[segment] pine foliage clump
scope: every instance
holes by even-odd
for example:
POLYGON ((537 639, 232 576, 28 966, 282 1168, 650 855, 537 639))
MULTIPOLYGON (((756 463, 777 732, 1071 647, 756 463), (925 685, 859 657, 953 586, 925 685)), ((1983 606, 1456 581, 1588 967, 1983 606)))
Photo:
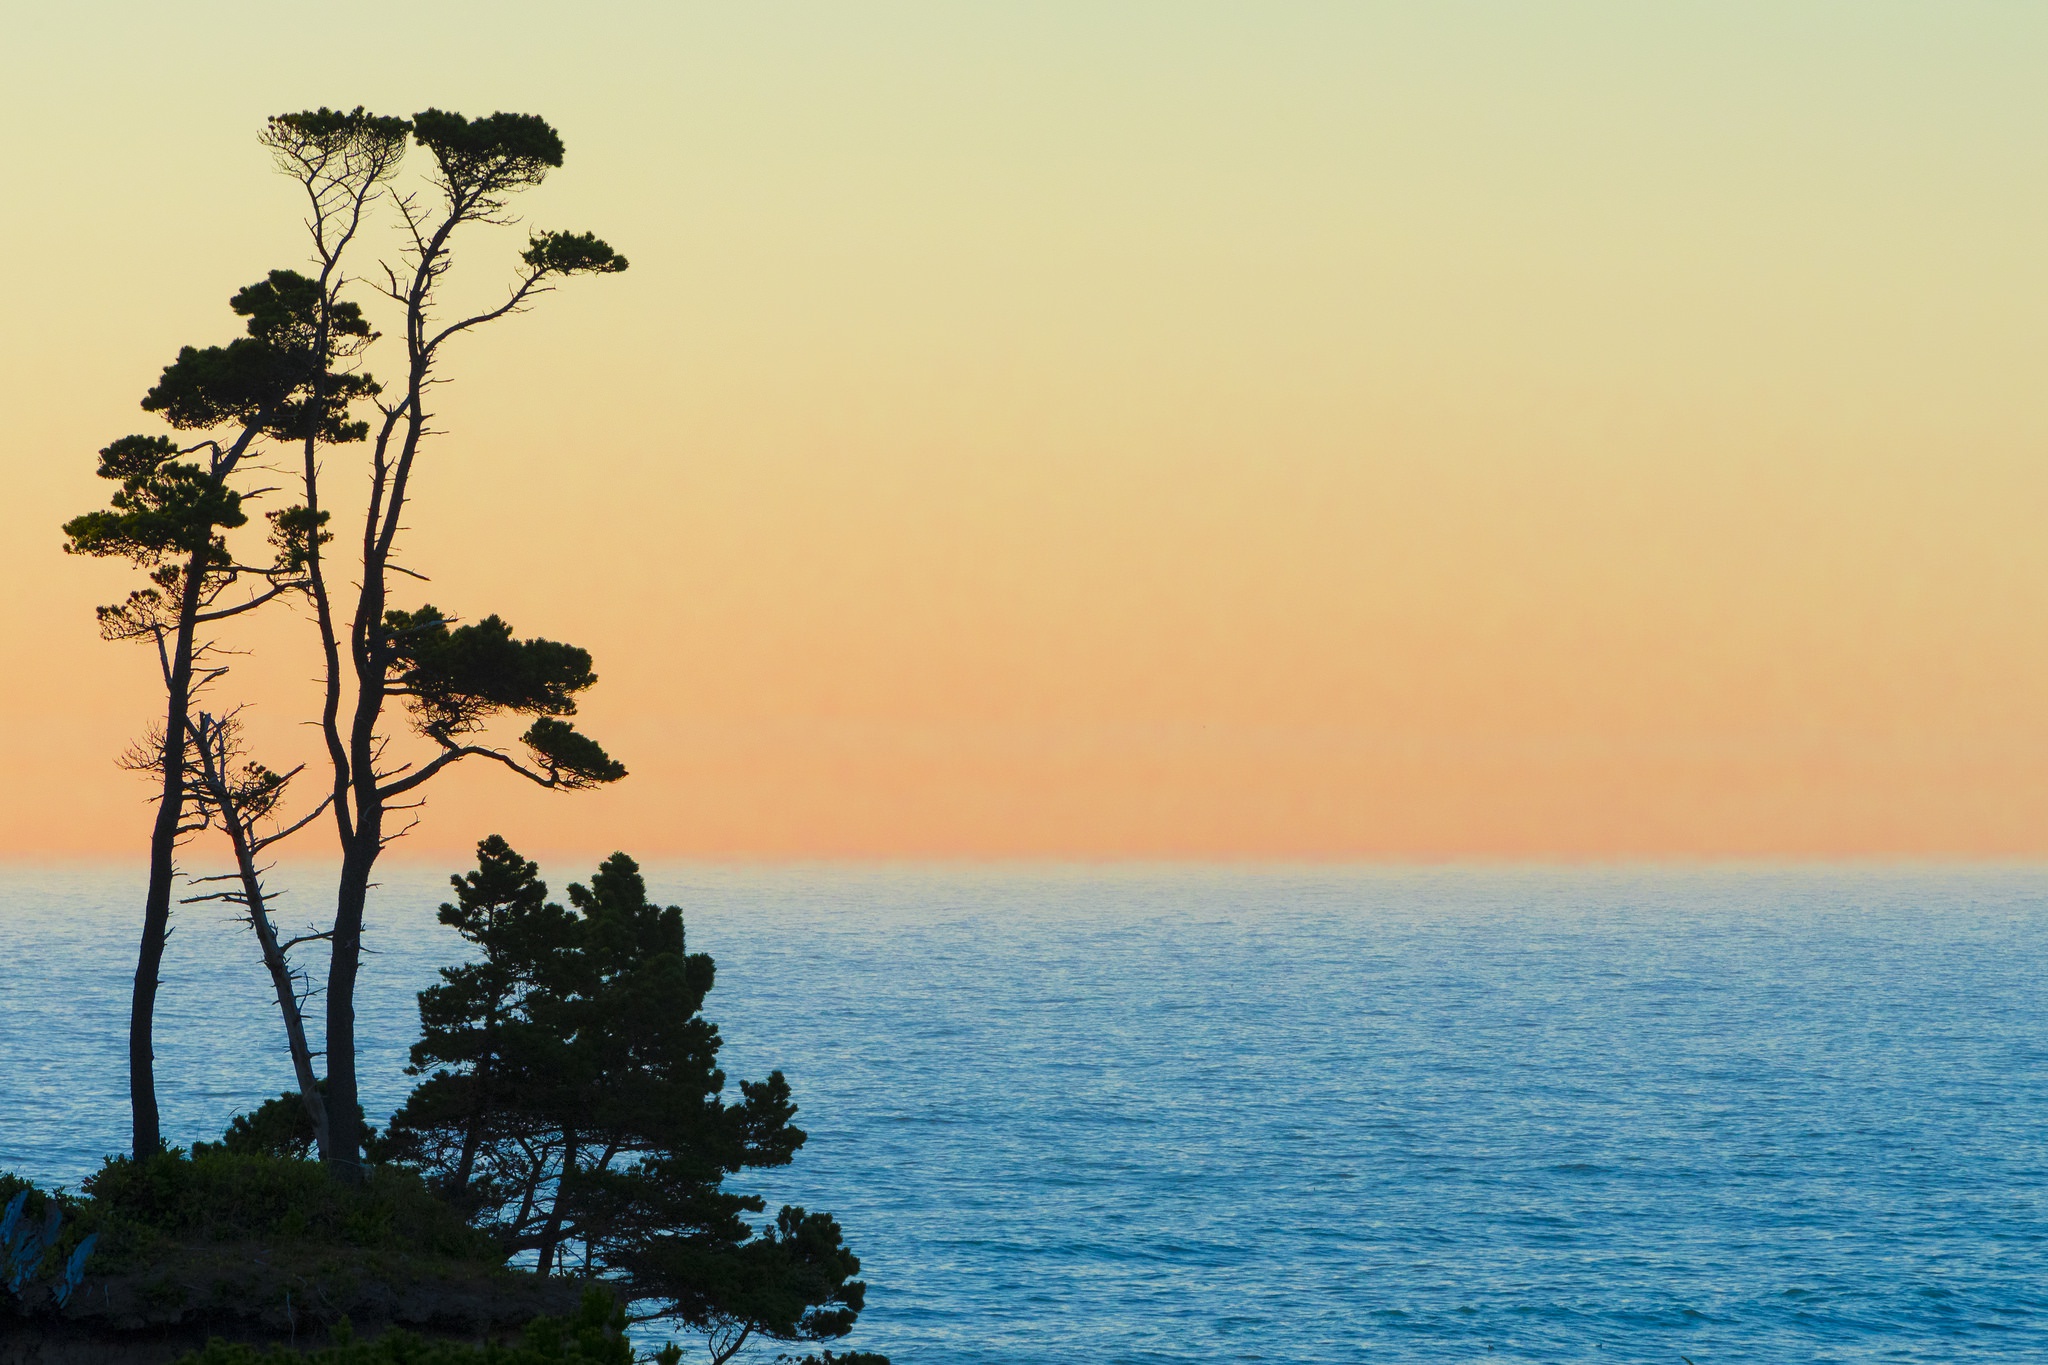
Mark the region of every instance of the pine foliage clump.
POLYGON ((762 1198, 725 1189, 724 1180, 743 1171, 787 1165, 805 1140, 787 1081, 778 1070, 727 1095, 717 1030, 700 1012, 716 975, 709 955, 687 951, 682 911, 650 902, 639 867, 623 853, 608 858, 587 883, 569 887, 567 908, 550 900, 536 868, 495 835, 479 844, 476 870, 452 879, 457 900, 441 907, 441 919, 477 948, 476 956, 420 995, 422 1035, 412 1052, 412 1071, 423 1078, 372 1154, 423 1171, 434 1189, 511 1257, 544 1275, 579 1269, 614 1285, 637 1319, 685 1324, 711 1334, 715 1359, 756 1335, 783 1341, 830 1341, 850 1331, 865 1299, 858 1265, 832 1216, 786 1205, 756 1228, 749 1218, 767 1211, 762 1198))

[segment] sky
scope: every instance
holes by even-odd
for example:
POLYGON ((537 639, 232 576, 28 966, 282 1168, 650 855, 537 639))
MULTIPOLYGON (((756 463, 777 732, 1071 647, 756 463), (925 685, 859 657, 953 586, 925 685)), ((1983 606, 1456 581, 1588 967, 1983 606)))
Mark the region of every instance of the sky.
MULTIPOLYGON (((320 105, 538 112, 563 133, 568 162, 519 206, 532 227, 597 230, 633 260, 627 275, 577 282, 452 354, 405 544, 420 600, 590 648, 601 680, 578 719, 632 769, 617 788, 575 796, 526 790, 495 766, 438 782, 402 853, 437 858, 498 830, 524 850, 744 859, 1587 859, 2037 857, 2048 852, 2048 346, 2048 7, 2022 3, 1218 3, 367 4, 73 4, 11 13, 0 62, 7 309, 0 323, 0 710, 0 857, 139 856, 147 838, 148 785, 115 761, 148 726, 156 684, 145 652, 97 640, 91 608, 128 591, 130 570, 61 555, 58 523, 103 501, 93 452, 152 423, 135 403, 179 346, 227 340, 233 290, 305 255, 296 203, 255 142, 266 114, 320 105)), ((310 628, 284 611, 249 625, 217 699, 241 704, 274 767, 312 758, 310 628)), ((455 294, 492 298, 523 235, 515 228, 462 243, 455 294)))

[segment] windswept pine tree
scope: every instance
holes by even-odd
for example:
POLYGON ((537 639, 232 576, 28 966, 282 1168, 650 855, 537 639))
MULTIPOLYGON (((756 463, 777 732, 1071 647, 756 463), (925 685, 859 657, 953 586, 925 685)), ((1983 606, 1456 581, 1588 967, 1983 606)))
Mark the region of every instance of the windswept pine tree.
POLYGON ((229 301, 246 334, 223 345, 182 349, 141 403, 176 432, 204 433, 187 446, 161 432, 125 436, 100 451, 98 474, 116 486, 108 505, 64 524, 67 552, 126 559, 147 573, 148 584, 98 612, 102 634, 107 638, 150 644, 163 682, 163 718, 133 754, 131 765, 150 772, 160 784, 149 842, 148 875, 131 1005, 129 1049, 133 1152, 140 1158, 162 1146, 154 1067, 154 1010, 174 891, 177 844, 193 830, 190 788, 194 696, 223 671, 205 633, 218 622, 243 614, 302 584, 318 519, 299 506, 270 513, 272 563, 249 565, 230 552, 227 535, 249 521, 239 477, 263 438, 318 446, 364 439, 368 427, 348 419, 348 404, 372 388, 367 377, 329 368, 370 335, 357 308, 323 308, 316 281, 282 269, 241 290, 229 301), (253 578, 260 587, 238 598, 233 589, 253 578))
POLYGON ((465 622, 439 608, 396 601, 393 581, 421 577, 400 561, 415 472, 433 433, 426 401, 447 348, 465 334, 522 311, 568 276, 623 272, 627 260, 589 232, 530 233, 502 304, 446 317, 440 295, 458 235, 512 224, 511 201, 563 163, 563 141, 536 115, 499 113, 476 119, 431 109, 409 119, 323 109, 269 119, 261 141, 304 196, 312 274, 275 270, 231 300, 247 334, 223 346, 183 349, 142 403, 191 443, 160 433, 124 437, 101 452, 99 473, 117 486, 108 507, 65 524, 69 551, 130 559, 150 582, 99 615, 106 636, 152 643, 163 675, 164 709, 133 761, 159 781, 129 1032, 133 1143, 138 1158, 162 1146, 153 1057, 153 1010, 172 908, 179 840, 212 823, 226 834, 238 868, 220 893, 248 912, 279 1001, 304 1107, 322 1155, 346 1179, 358 1172, 363 1140, 356 1073, 354 998, 368 888, 378 857, 396 836, 388 813, 420 804, 420 788, 456 761, 486 757, 542 787, 571 790, 617 781, 626 770, 567 719, 596 677, 586 651, 546 639, 521 639, 496 615, 465 622), (238 747, 237 705, 199 714, 195 699, 224 672, 206 630, 283 594, 303 595, 319 641, 323 687, 318 726, 327 767, 322 807, 332 815, 342 856, 330 922, 314 934, 331 946, 325 1001, 325 1077, 316 1077, 295 970, 271 916, 260 859, 265 847, 307 823, 280 810, 291 775, 248 760, 238 747), (229 551, 229 534, 248 523, 242 479, 265 441, 299 452, 301 502, 269 513, 272 562, 252 565, 229 551), (400 378, 387 390, 360 368, 377 338, 345 260, 382 209, 395 217, 398 257, 380 264, 372 293, 395 312, 400 378), (335 518, 323 495, 326 451, 340 444, 364 449, 366 492, 343 577, 354 597, 344 602, 330 571, 335 518), (486 726, 503 712, 530 716, 519 756, 487 738, 486 726), (429 161, 418 184, 398 182, 409 145, 417 143, 429 161), (428 747, 408 758, 392 742, 407 732, 428 747), (256 589, 237 598, 231 589, 254 578, 256 589))
MULTIPOLYGON (((587 652, 548 640, 519 638, 495 615, 466 624, 430 605, 407 610, 392 603, 392 580, 411 573, 400 561, 400 534, 407 526, 412 480, 431 432, 427 398, 447 348, 464 335, 523 310, 567 276, 623 272, 627 259, 589 233, 543 232, 530 235, 504 302, 482 312, 443 317, 440 293, 459 233, 511 223, 511 200, 562 164, 565 150, 556 130, 534 115, 499 113, 477 119, 429 109, 406 125, 431 162, 426 185, 393 193, 403 245, 401 260, 383 266, 381 292, 402 314, 403 380, 374 399, 382 412, 368 449, 368 487, 361 521, 354 607, 344 635, 324 552, 313 544, 306 577, 325 667, 321 727, 331 771, 331 807, 341 851, 326 997, 328 1131, 321 1155, 346 1176, 361 1162, 354 1001, 367 896, 376 861, 399 831, 386 827, 393 806, 416 803, 419 789, 454 762, 486 758, 543 787, 575 789, 617 781, 626 769, 564 718, 576 712, 576 696, 596 681, 587 652), (503 711, 536 717, 523 735, 524 759, 482 740, 480 730, 503 711), (395 758, 389 721, 392 702, 403 704, 412 733, 433 746, 423 759, 395 758)), ((303 476, 306 506, 325 517, 316 447, 306 444, 303 476)))
MULTIPOLYGON (((680 910, 654 904, 632 859, 616 854, 556 906, 532 864, 494 837, 442 916, 482 953, 421 996, 420 1084, 384 1136, 372 1132, 359 1100, 354 1005, 368 890, 377 861, 430 780, 461 761, 483 758, 543 788, 574 791, 620 780, 626 769, 571 721, 597 674, 585 649, 518 633, 497 614, 465 619, 397 591, 422 575, 403 561, 415 476, 436 432, 427 403, 452 342, 527 308, 567 277, 623 272, 627 260, 589 232, 532 232, 501 304, 446 315, 440 299, 458 237, 510 225, 513 199, 563 163, 562 140, 544 120, 525 114, 376 116, 359 109, 281 115, 269 121, 262 142, 305 195, 313 273, 275 270, 231 299, 246 334, 222 346, 183 349, 142 403, 190 443, 159 433, 123 437, 101 451, 99 473, 116 486, 108 506, 65 523, 71 553, 129 559, 149 580, 99 615, 106 636, 151 643, 163 677, 165 718, 130 759, 160 782, 131 1023, 134 1158, 113 1161, 85 1187, 102 1215, 166 1233, 207 1225, 230 1182, 269 1182, 255 1230, 302 1226, 304 1209, 275 1207, 301 1196, 351 1228, 380 1223, 400 1197, 462 1235, 448 1244, 488 1265, 526 1265, 540 1286, 572 1273, 603 1278, 632 1316, 700 1328, 720 1365, 755 1340, 824 1343, 846 1336, 864 1305, 860 1266, 831 1215, 783 1205, 770 1220, 762 1197, 725 1188, 732 1175, 787 1165, 806 1138, 780 1071, 726 1093, 718 1032, 701 1014, 714 964, 687 949, 680 910), (183 839, 210 827, 223 833, 236 870, 193 880, 221 888, 185 898, 231 902, 246 912, 277 1000, 298 1087, 234 1121, 220 1143, 166 1152, 155 1099, 151 1022, 183 839), (227 672, 215 627, 282 597, 304 603, 320 650, 325 791, 310 809, 287 800, 294 778, 319 762, 274 769, 246 753, 241 704, 203 696, 227 672), (267 850, 331 814, 342 855, 330 922, 295 939, 280 934, 264 877, 267 850), (378 338, 343 261, 381 206, 391 210, 399 249, 376 273, 376 307, 396 316, 398 378, 385 388, 362 368, 378 338), (238 553, 249 526, 247 473, 296 453, 301 501, 270 511, 267 561, 238 553), (312 988, 289 954, 312 937, 330 945, 323 1046, 317 1049, 303 1008, 312 988), (360 521, 337 516, 323 492, 336 447, 362 449, 360 521), (507 714, 527 718, 516 753, 490 732, 507 714), (427 156, 418 184, 399 179, 410 145, 427 156), (386 1168, 366 1171, 366 1141, 386 1168)), ((822 1352, 799 1365, 887 1365, 882 1356, 822 1352)), ((624 1352, 608 1310, 598 1334, 624 1352)))
POLYGON ((552 902, 536 868, 495 835, 479 844, 477 869, 452 880, 457 898, 439 913, 477 951, 419 996, 422 1035, 412 1051, 413 1073, 423 1077, 380 1145, 383 1155, 415 1167, 509 1255, 530 1259, 543 1276, 563 1269, 598 1275, 617 1289, 635 1319, 689 1326, 706 1334, 714 1361, 727 1360, 756 1336, 786 1343, 832 1341, 849 1333, 865 1302, 859 1264, 830 1214, 786 1206, 758 1229, 746 1217, 766 1211, 764 1199, 725 1188, 728 1176, 787 1165, 805 1140, 783 1073, 738 1083, 738 1099, 726 1098, 718 1031, 701 1012, 716 975, 709 955, 688 952, 682 911, 653 903, 634 860, 616 853, 586 883, 569 886, 567 908, 552 902))

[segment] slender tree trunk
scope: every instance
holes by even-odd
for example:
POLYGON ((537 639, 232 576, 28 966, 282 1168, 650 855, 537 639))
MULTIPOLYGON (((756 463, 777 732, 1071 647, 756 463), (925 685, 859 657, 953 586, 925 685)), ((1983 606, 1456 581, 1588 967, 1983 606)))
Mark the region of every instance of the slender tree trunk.
POLYGON ((205 776, 214 789, 237 862, 243 899, 259 942, 265 966, 270 975, 283 1020, 302 1104, 312 1124, 318 1149, 324 1159, 330 1144, 329 1123, 314 1069, 302 1011, 289 966, 267 908, 267 901, 256 864, 256 851, 242 816, 226 786, 225 774, 214 772, 210 761, 205 776))
POLYGON ((329 649, 330 688, 322 722, 332 751, 343 755, 336 763, 336 815, 342 855, 330 944, 331 951, 326 1006, 327 1096, 330 1142, 324 1157, 341 1179, 352 1183, 362 1178, 361 1156, 363 1137, 356 1063, 354 994, 360 966, 361 942, 368 888, 383 843, 382 800, 377 789, 375 729, 383 698, 383 667, 376 640, 382 614, 381 565, 368 565, 351 641, 358 688, 356 711, 345 748, 337 725, 339 658, 329 649))
POLYGON ((326 1158, 338 1177, 352 1184, 363 1179, 361 1160, 363 1136, 356 1062, 354 993, 360 965, 361 939, 367 891, 380 835, 376 811, 356 824, 357 840, 344 850, 331 943, 331 957, 326 1008, 326 1031, 328 1070, 326 1099, 330 1142, 326 1158))
MULTIPOLYGON (((378 786, 376 725, 382 710, 385 682, 381 634, 385 595, 383 559, 376 552, 379 509, 385 481, 381 463, 386 438, 379 438, 379 472, 373 481, 370 511, 365 524, 363 579, 350 635, 350 654, 356 678, 356 702, 342 762, 337 763, 337 816, 343 850, 332 933, 327 1003, 328 1104, 331 1145, 327 1159, 341 1179, 353 1183, 361 1180, 362 1127, 357 1076, 354 995, 360 964, 361 940, 369 883, 383 843, 383 802, 378 786)), ((331 709, 322 718, 332 751, 342 743, 331 709)), ((338 673, 339 659, 330 662, 330 679, 338 673)))
POLYGON ((562 1170, 556 1188, 555 1195, 543 1233, 538 1255, 538 1274, 544 1277, 551 1274, 559 1241, 571 1184, 576 1173, 576 1160, 578 1152, 578 1140, 575 1129, 566 1130, 562 1170))
POLYGON ((526 1160, 522 1180, 520 1209, 510 1224, 512 1240, 522 1238, 532 1216, 539 1186, 544 1178, 544 1157, 536 1157, 531 1143, 520 1137, 519 1142, 526 1160))
POLYGON ((466 1192, 480 1147, 487 1106, 488 1090, 491 1079, 491 1065, 495 1058, 497 1020, 494 1012, 486 1021, 487 1048, 472 1074, 470 1111, 465 1127, 463 1142, 457 1166, 453 1176, 451 1193, 458 1198, 466 1192))
POLYGON ((190 556, 181 588, 180 609, 171 647, 167 677, 166 719, 161 750, 162 785, 151 835, 149 871, 142 932, 131 999, 129 1051, 133 1157, 138 1161, 162 1149, 163 1143, 154 1072, 153 1020, 162 962, 168 937, 173 885, 176 875, 175 852, 182 820, 185 783, 186 727, 190 696, 194 628, 203 584, 205 552, 190 556))
MULTIPOLYGON (((319 448, 336 346, 336 315, 342 258, 362 224, 364 214, 402 154, 406 135, 404 123, 377 119, 335 130, 323 111, 313 124, 329 123, 324 132, 303 121, 272 120, 272 145, 307 194, 318 273, 319 305, 308 411, 315 416, 303 435, 303 483, 308 520, 307 588, 314 607, 324 664, 321 728, 331 767, 330 799, 343 860, 335 916, 329 937, 331 955, 325 1043, 328 1075, 321 1158, 343 1180, 361 1179, 362 1128, 356 1072, 353 996, 369 873, 382 837, 379 820, 360 821, 350 802, 366 772, 374 791, 374 746, 345 744, 339 724, 343 679, 339 639, 324 564, 319 448)), ((351 644, 359 663, 363 623, 358 620, 351 644)))
MULTIPOLYGON (((426 222, 406 208, 406 220, 415 230, 411 281, 404 293, 407 374, 404 398, 386 408, 374 440, 369 497, 363 528, 360 590, 347 648, 355 676, 354 711, 345 741, 339 723, 341 672, 337 635, 316 543, 311 574, 327 669, 322 725, 334 772, 334 808, 343 854, 332 934, 327 1006, 328 1110, 331 1146, 327 1159, 343 1180, 360 1180, 362 1131, 356 1073, 354 991, 358 976, 365 905, 373 869, 384 847, 383 816, 391 793, 379 785, 397 774, 377 770, 382 746, 377 730, 386 699, 392 653, 384 637, 388 574, 407 499, 409 478, 427 427, 423 403, 438 346, 448 335, 514 312, 546 275, 535 265, 503 305, 430 336, 428 322, 434 285, 446 267, 444 256, 450 236, 460 224, 495 213, 494 180, 464 186, 448 185, 448 211, 424 238, 417 232, 426 222)), ((306 444, 308 507, 317 509, 314 441, 306 444)))
MULTIPOLYGON (((379 788, 377 727, 385 698, 387 657, 382 635, 387 593, 385 578, 390 542, 403 508, 403 472, 414 454, 420 434, 417 393, 424 380, 424 367, 415 361, 409 378, 413 397, 398 410, 410 415, 399 463, 400 476, 392 480, 383 461, 395 415, 380 435, 363 544, 363 577, 349 639, 356 682, 355 707, 346 744, 345 769, 338 768, 337 807, 343 852, 332 935, 327 1004, 328 1108, 332 1144, 328 1159, 338 1176, 351 1183, 362 1180, 362 1121, 358 1105, 354 993, 360 966, 361 936, 370 879, 383 848, 384 795, 379 788), (388 481, 391 489, 389 508, 383 506, 388 481)), ((339 744, 338 726, 326 720, 331 750, 339 744)))
MULTIPOLYGON (((330 797, 344 863, 337 895, 337 913, 329 934, 330 962, 326 1018, 327 1093, 320 1156, 334 1171, 350 1173, 356 1171, 361 1142, 354 1050, 353 990, 368 869, 357 878, 351 876, 351 863, 358 841, 350 801, 353 773, 339 724, 342 684, 340 649, 324 568, 320 523, 319 469, 316 437, 309 433, 304 443, 304 500, 312 521, 307 570, 324 663, 321 729, 329 757, 332 782, 330 797), (345 913, 352 882, 358 885, 351 914, 345 913)), ((323 303, 322 353, 325 357, 327 303, 323 303)))

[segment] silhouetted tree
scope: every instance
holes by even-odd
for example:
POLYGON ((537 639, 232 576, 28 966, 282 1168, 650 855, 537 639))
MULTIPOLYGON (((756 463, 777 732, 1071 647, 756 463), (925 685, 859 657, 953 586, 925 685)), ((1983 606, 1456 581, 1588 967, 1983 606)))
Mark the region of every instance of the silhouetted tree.
POLYGON ((505 301, 481 312, 442 318, 437 294, 452 265, 453 238, 471 225, 508 225, 510 200, 563 162, 562 140, 543 119, 505 112, 474 120, 431 109, 407 121, 354 110, 284 114, 269 120, 261 140, 306 195, 314 274, 278 270, 232 300, 248 334, 225 346, 184 349, 143 403, 177 429, 203 435, 187 448, 162 435, 127 437, 102 451, 100 473, 118 485, 109 507, 66 523, 70 551, 127 557, 150 572, 151 584, 100 614, 105 634, 154 642, 165 679, 165 719, 136 760, 160 779, 131 1022, 131 1083, 137 1156, 160 1147, 150 1022, 169 921, 177 842, 204 823, 219 823, 237 859, 233 890, 211 893, 246 909, 277 992, 303 1100, 323 1154, 346 1179, 357 1176, 362 1142, 355 1060, 354 994, 367 889, 378 856, 395 836, 387 814, 419 804, 419 789, 452 762, 487 757, 543 787, 573 789, 617 781, 626 770, 566 719, 595 678, 587 652, 545 639, 520 639, 495 615, 465 624, 431 606, 407 609, 392 600, 411 483, 430 425, 425 400, 451 340, 525 308, 566 276, 621 272, 627 261, 590 233, 532 233, 505 301), (320 729, 331 771, 325 803, 336 823, 342 859, 331 926, 325 1038, 332 1116, 324 1115, 286 941, 275 933, 257 860, 264 846, 305 823, 272 821, 287 776, 243 758, 225 721, 201 735, 192 716, 196 693, 222 670, 209 664, 205 627, 292 590, 306 594, 324 659, 320 729), (384 267, 380 293, 402 313, 404 380, 390 396, 357 367, 375 335, 357 302, 345 298, 344 256, 387 191, 404 243, 397 261, 384 267), (226 534, 247 523, 235 477, 264 438, 299 446, 303 502, 270 514, 275 563, 258 569, 231 556, 226 534), (367 440, 369 466, 352 616, 343 621, 327 570, 331 512, 322 503, 322 446, 367 440), (484 727, 506 711, 531 716, 521 758, 486 741, 484 727), (411 762, 390 753, 392 701, 433 751, 411 762), (431 157, 426 188, 390 191, 410 137, 431 157), (253 572, 267 579, 260 593, 230 604, 227 589, 253 572), (350 417, 353 402, 376 401, 376 425, 350 417))
MULTIPOLYGON (((243 492, 232 482, 262 437, 318 443, 361 439, 367 429, 346 419, 347 404, 371 388, 366 378, 328 373, 330 358, 312 343, 317 315, 314 283, 291 271, 277 271, 235 294, 230 307, 245 320, 245 334, 225 345, 182 349, 141 403, 176 430, 210 434, 185 447, 162 433, 125 436, 100 451, 98 474, 116 485, 107 508, 77 517, 63 525, 67 552, 127 559, 148 571, 149 585, 98 612, 103 636, 152 644, 164 684, 164 722, 145 740, 132 765, 154 773, 159 782, 130 1018, 129 1049, 133 1149, 138 1159, 162 1146, 153 1057, 154 1005, 169 927, 177 845, 193 828, 186 807, 191 705, 196 691, 222 670, 209 666, 205 627, 248 611, 288 590, 303 567, 303 545, 314 529, 300 508, 271 514, 275 563, 259 567, 238 563, 228 549, 226 534, 247 523, 243 492), (266 581, 260 591, 237 602, 228 591, 251 573, 266 581)), ((356 309, 342 309, 332 319, 334 333, 360 339, 369 334, 356 309)))
POLYGON ((537 869, 495 836, 479 845, 477 870, 453 879, 456 897, 440 917, 480 951, 420 995, 422 1034, 412 1053, 412 1074, 425 1075, 391 1125, 379 1154, 417 1166, 509 1254, 530 1256, 542 1275, 575 1264, 616 1284, 637 1320, 668 1320, 705 1330, 720 1362, 756 1336, 787 1342, 837 1339, 850 1331, 864 1300, 858 1265, 831 1216, 788 1206, 758 1230, 744 1216, 766 1210, 761 1198, 724 1189, 727 1175, 787 1164, 804 1140, 783 1074, 739 1084, 739 1101, 725 1100, 717 1030, 700 1012, 715 975, 709 955, 687 953, 681 910, 652 904, 634 861, 615 853, 586 884, 569 887, 570 909, 549 902, 537 869))
MULTIPOLYGON (((530 236, 506 300, 492 309, 443 320, 437 290, 451 268, 455 234, 472 225, 507 225, 511 197, 541 182, 564 159, 560 136, 538 116, 500 113, 477 119, 429 109, 410 120, 411 135, 432 158, 428 189, 394 194, 404 248, 399 262, 384 266, 381 292, 403 312, 404 379, 393 394, 376 399, 382 411, 370 447, 356 599, 344 641, 321 548, 314 544, 308 563, 309 592, 325 661, 322 731, 332 772, 331 805, 341 849, 325 1005, 330 1123, 323 1155, 348 1179, 357 1173, 362 1139, 357 1123, 354 995, 368 887, 376 861, 396 832, 385 826, 390 810, 417 804, 418 789, 454 761, 485 757, 544 787, 575 789, 619 780, 625 769, 562 718, 576 711, 575 696, 595 681, 586 652, 547 640, 521 640, 496 616, 462 626, 432 607, 404 611, 391 603, 392 576, 408 574, 396 557, 413 475, 430 426, 426 400, 445 346, 458 337, 520 310, 569 275, 617 273, 627 261, 591 234, 544 232, 530 236), (388 761, 387 703, 403 701, 414 733, 432 742, 436 752, 421 762, 388 761), (496 714, 509 711, 537 717, 523 735, 525 760, 481 741, 479 730, 496 714)), ((304 461, 305 505, 323 518, 318 460, 309 442, 304 461)))

